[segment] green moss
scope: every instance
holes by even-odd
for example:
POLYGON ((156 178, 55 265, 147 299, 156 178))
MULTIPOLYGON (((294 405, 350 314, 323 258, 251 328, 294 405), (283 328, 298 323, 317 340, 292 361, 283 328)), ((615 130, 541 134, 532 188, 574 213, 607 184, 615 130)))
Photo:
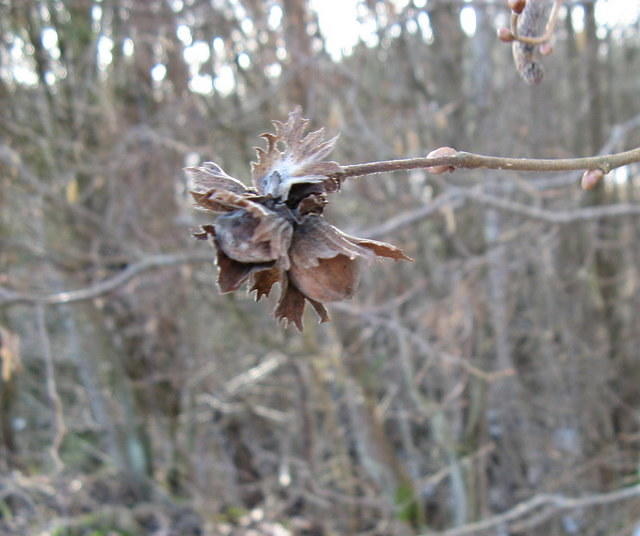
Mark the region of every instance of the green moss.
POLYGON ((89 527, 75 527, 73 528, 64 528, 54 531, 52 536, 134 536, 132 532, 116 529, 118 528, 106 527, 95 528, 89 527))
POLYGON ((413 488, 409 483, 404 483, 399 485, 395 492, 396 518, 409 524, 412 526, 417 527, 421 526, 423 523, 421 510, 413 488))
POLYGON ((51 536, 136 536, 139 532, 139 528, 132 515, 128 510, 109 510, 104 511, 104 512, 89 514, 73 520, 73 527, 66 526, 56 529, 51 536))

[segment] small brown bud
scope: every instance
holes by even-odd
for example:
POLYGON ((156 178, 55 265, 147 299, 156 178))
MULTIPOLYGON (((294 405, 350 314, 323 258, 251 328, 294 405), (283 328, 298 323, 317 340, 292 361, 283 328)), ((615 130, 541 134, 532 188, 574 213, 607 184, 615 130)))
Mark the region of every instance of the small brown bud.
POLYGON ((539 46, 539 51, 542 56, 547 56, 553 53, 553 47, 551 43, 547 42, 543 43, 539 46))
POLYGON ((505 27, 503 27, 499 29, 497 34, 499 39, 503 42, 507 42, 505 43, 511 42, 514 40, 514 36, 510 29, 505 27))
POLYGON ((601 169, 592 169, 584 172, 581 179, 581 186, 583 190, 593 190, 603 179, 606 173, 601 169))
MULTIPOLYGON (((441 157, 454 156, 457 154, 457 150, 451 147, 444 146, 436 149, 430 152, 427 156, 427 158, 434 158, 441 157)), ((446 172, 450 172, 455 170, 455 166, 445 165, 436 165, 438 166, 427 167, 426 169, 429 173, 436 174, 441 174, 446 172)))
POLYGON ((509 7, 514 13, 519 14, 523 11, 526 5, 526 0, 508 0, 508 5, 509 7))

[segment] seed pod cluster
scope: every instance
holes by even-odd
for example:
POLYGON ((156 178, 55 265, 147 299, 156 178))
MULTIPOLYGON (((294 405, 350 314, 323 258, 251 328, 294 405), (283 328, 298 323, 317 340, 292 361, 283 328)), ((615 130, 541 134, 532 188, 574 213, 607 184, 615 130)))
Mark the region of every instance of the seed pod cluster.
POLYGON ((305 135, 308 120, 303 119, 299 108, 290 113, 287 122, 274 122, 275 133, 262 134, 268 146, 257 149, 258 160, 252 164, 252 187, 246 187, 238 180, 228 175, 216 164, 210 162, 184 170, 191 180, 193 197, 199 207, 220 214, 212 224, 202 226, 195 238, 210 240, 215 248, 218 268, 218 285, 222 293, 235 291, 248 281, 258 300, 269 293, 276 282, 280 284, 281 294, 275 313, 276 317, 301 329, 304 306, 308 301, 323 322, 329 319, 324 303, 351 298, 357 288, 361 264, 377 257, 387 257, 399 260, 412 260, 399 249, 389 244, 347 235, 327 222, 323 216, 328 194, 339 190, 340 183, 336 178, 341 168, 336 162, 323 160, 334 147, 337 137, 325 141, 322 129, 305 135))

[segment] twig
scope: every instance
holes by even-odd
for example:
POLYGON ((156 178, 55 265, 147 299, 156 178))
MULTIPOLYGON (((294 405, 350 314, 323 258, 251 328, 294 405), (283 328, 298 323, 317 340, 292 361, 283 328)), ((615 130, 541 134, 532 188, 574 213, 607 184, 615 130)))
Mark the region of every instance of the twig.
POLYGON ((431 343, 418 332, 410 329, 398 322, 379 315, 363 312, 353 305, 344 303, 333 303, 334 309, 360 318, 369 323, 387 328, 395 332, 400 332, 426 356, 431 356, 445 363, 458 366, 475 377, 487 383, 492 383, 515 374, 514 369, 506 369, 488 372, 472 365, 469 359, 446 352, 437 346, 431 343))
POLYGON ((640 162, 640 147, 623 152, 591 157, 560 159, 540 159, 501 157, 483 155, 460 151, 450 156, 430 157, 421 157, 405 159, 381 161, 342 166, 341 171, 332 176, 340 180, 352 177, 358 177, 381 173, 442 166, 456 168, 476 169, 481 168, 516 171, 562 171, 600 169, 606 173, 614 169, 636 162, 640 162))
POLYGON ((44 305, 39 304, 36 310, 36 323, 42 347, 46 376, 46 388, 51 407, 53 414, 53 426, 54 436, 49 450, 54 466, 56 472, 61 471, 64 465, 60 457, 59 451, 66 432, 66 425, 64 419, 64 413, 62 401, 58 393, 50 339, 47 331, 44 305))
POLYGON ((238 375, 226 382, 224 389, 227 395, 234 395, 247 387, 259 382, 287 362, 287 355, 276 353, 271 353, 265 357, 265 359, 255 366, 238 375))
MULTIPOLYGON (((483 445, 470 454, 459 459, 458 463, 466 469, 470 467, 475 460, 482 458, 494 452, 496 447, 494 443, 490 442, 483 445)), ((420 487, 423 489, 433 489, 449 476, 453 468, 450 465, 425 478, 420 480, 420 487)))
POLYGON ((526 44, 533 45, 540 45, 550 40, 553 36, 558 17, 559 10, 563 0, 555 0, 547 23, 543 34, 539 36, 529 36, 519 35, 517 30, 520 14, 512 12, 511 17, 511 32, 513 40, 526 44))
POLYGON ((640 496, 640 484, 631 487, 600 494, 594 494, 576 498, 547 494, 539 494, 517 505, 503 513, 475 522, 441 532, 427 532, 421 536, 461 536, 469 534, 477 534, 501 525, 505 525, 520 520, 526 516, 531 514, 537 518, 540 514, 539 510, 544 510, 544 516, 539 517, 540 523, 551 515, 574 509, 607 504, 638 497, 640 496))
POLYGON ((619 204, 605 205, 569 210, 554 211, 526 205, 497 197, 475 190, 457 188, 453 190, 462 197, 474 202, 507 212, 553 224, 568 224, 580 221, 587 221, 613 217, 640 216, 640 204, 619 204))
POLYGON ((97 214, 78 203, 69 203, 49 184, 36 175, 27 165, 22 162, 22 158, 16 151, 5 145, 0 145, 0 169, 5 166, 11 176, 20 177, 21 180, 31 191, 36 192, 45 199, 61 209, 69 212, 91 226, 93 228, 100 229, 101 236, 108 237, 112 242, 117 242, 120 247, 135 253, 133 249, 126 241, 122 241, 119 236, 115 236, 113 232, 104 225, 104 220, 97 214))
POLYGON ((484 193, 476 189, 456 188, 451 187, 448 191, 422 207, 400 215, 379 226, 357 233, 372 238, 379 238, 407 227, 428 218, 443 207, 448 206, 455 210, 464 206, 466 201, 479 204, 505 212, 531 219, 557 225, 564 225, 582 221, 593 221, 607 218, 634 217, 640 216, 640 204, 623 203, 580 208, 568 210, 551 210, 530 206, 484 193))
POLYGON ((404 228, 427 218, 438 211, 446 207, 450 207, 454 209, 461 207, 464 203, 458 192, 451 191, 443 194, 435 198, 417 209, 403 213, 386 221, 379 225, 366 230, 357 231, 353 234, 364 236, 375 239, 404 228))
MULTIPOLYGON (((566 224, 578 221, 593 220, 612 217, 640 216, 640 204, 617 204, 563 211, 546 210, 491 196, 478 191, 455 188, 426 205, 406 214, 401 215, 364 233, 370 238, 379 237, 403 228, 428 217, 441 208, 449 204, 455 208, 459 207, 461 200, 465 199, 508 212, 554 224, 566 224)), ((18 292, 0 285, 0 307, 21 304, 59 305, 88 300, 110 293, 135 278, 150 270, 171 266, 213 261, 211 252, 202 253, 188 252, 183 253, 156 255, 131 265, 116 275, 85 288, 48 294, 37 294, 18 292)), ((444 158, 430 159, 430 161, 442 162, 444 158)))
POLYGON ((85 288, 51 294, 34 294, 17 292, 0 286, 0 306, 6 306, 21 303, 31 304, 58 305, 92 299, 108 293, 123 285, 132 279, 149 270, 188 263, 211 262, 213 257, 212 252, 185 252, 187 253, 162 254, 149 257, 137 263, 130 265, 116 275, 85 288))
MULTIPOLYGON (((358 177, 381 173, 439 166, 473 169, 482 168, 518 171, 571 171, 589 169, 602 169, 605 173, 633 162, 640 162, 640 147, 627 151, 582 158, 562 159, 538 159, 497 157, 459 151, 447 156, 427 157, 383 161, 341 166, 341 171, 332 176, 341 180, 351 177, 358 177)), ((443 196, 409 214, 403 214, 369 231, 370 236, 378 236, 397 230, 429 216, 435 211, 450 203, 456 207, 461 197, 507 211, 552 223, 567 223, 575 221, 640 214, 640 206, 631 204, 605 206, 559 212, 550 211, 503 200, 485 194, 457 189, 455 194, 443 196)), ((20 292, 0 286, 0 307, 22 303, 29 304, 57 305, 92 299, 111 292, 141 274, 152 269, 189 263, 210 262, 213 257, 210 253, 187 252, 152 256, 129 266, 116 275, 85 288, 51 294, 36 294, 20 292)), ((627 131, 637 127, 640 115, 626 123, 615 128, 606 149, 610 148, 627 131)), ((6 147, 0 145, 0 162, 5 157, 15 164, 15 153, 2 153, 6 147)))

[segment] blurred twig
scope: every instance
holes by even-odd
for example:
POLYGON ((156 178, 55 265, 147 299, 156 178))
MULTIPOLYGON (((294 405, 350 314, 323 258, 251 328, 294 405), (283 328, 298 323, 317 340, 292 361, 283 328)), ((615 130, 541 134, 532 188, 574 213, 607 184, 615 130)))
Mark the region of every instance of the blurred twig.
POLYGON ((19 303, 30 304, 57 305, 92 299, 108 293, 123 285, 132 279, 148 271, 159 268, 185 264, 212 261, 213 254, 209 253, 185 252, 186 253, 164 254, 152 256, 130 265, 116 275, 85 288, 49 294, 34 294, 18 292, 4 287, 0 287, 0 306, 6 306, 19 303))
POLYGON ((411 330, 400 323, 391 319, 359 310, 357 307, 346 303, 335 303, 331 307, 342 312, 359 317, 365 321, 372 324, 390 329, 393 333, 401 333, 425 355, 435 357, 443 362, 453 364, 462 368, 472 375, 488 383, 494 382, 515 374, 514 369, 506 369, 489 372, 483 370, 471 364, 470 360, 462 356, 458 356, 443 350, 436 345, 431 343, 417 331, 411 330))
MULTIPOLYGON (((529 515, 535 516, 536 520, 540 523, 552 515, 568 510, 608 504, 637 497, 640 497, 640 485, 600 494, 593 494, 582 497, 574 498, 559 495, 543 494, 536 495, 501 514, 496 515, 477 522, 470 523, 453 529, 440 532, 427 532, 422 536, 461 536, 469 534, 477 534, 495 527, 508 524, 522 519, 529 515)), ((532 528, 528 523, 526 528, 532 528)))
POLYGON ((516 171, 533 171, 537 172, 600 169, 607 173, 612 170, 634 162, 640 162, 640 147, 631 150, 618 153, 596 156, 579 158, 557 159, 515 158, 483 155, 461 151, 449 156, 425 157, 382 161, 342 166, 342 171, 334 175, 340 180, 352 177, 358 177, 381 173, 444 166, 454 168, 476 169, 481 168, 516 171))
POLYGON ((42 348, 43 356, 45 364, 46 380, 46 387, 53 414, 53 426, 54 436, 49 451, 56 471, 58 472, 62 469, 64 465, 60 457, 59 451, 66 432, 66 425, 64 419, 64 408, 57 387, 51 344, 47 330, 45 312, 45 306, 40 303, 36 309, 36 322, 42 348))
POLYGON ((463 197, 471 201, 500 210, 520 215, 529 218, 556 224, 566 224, 578 221, 593 220, 612 217, 635 216, 640 215, 640 204, 632 204, 626 203, 589 207, 571 210, 549 210, 531 206, 486 194, 476 189, 464 189, 456 188, 455 191, 463 197))

